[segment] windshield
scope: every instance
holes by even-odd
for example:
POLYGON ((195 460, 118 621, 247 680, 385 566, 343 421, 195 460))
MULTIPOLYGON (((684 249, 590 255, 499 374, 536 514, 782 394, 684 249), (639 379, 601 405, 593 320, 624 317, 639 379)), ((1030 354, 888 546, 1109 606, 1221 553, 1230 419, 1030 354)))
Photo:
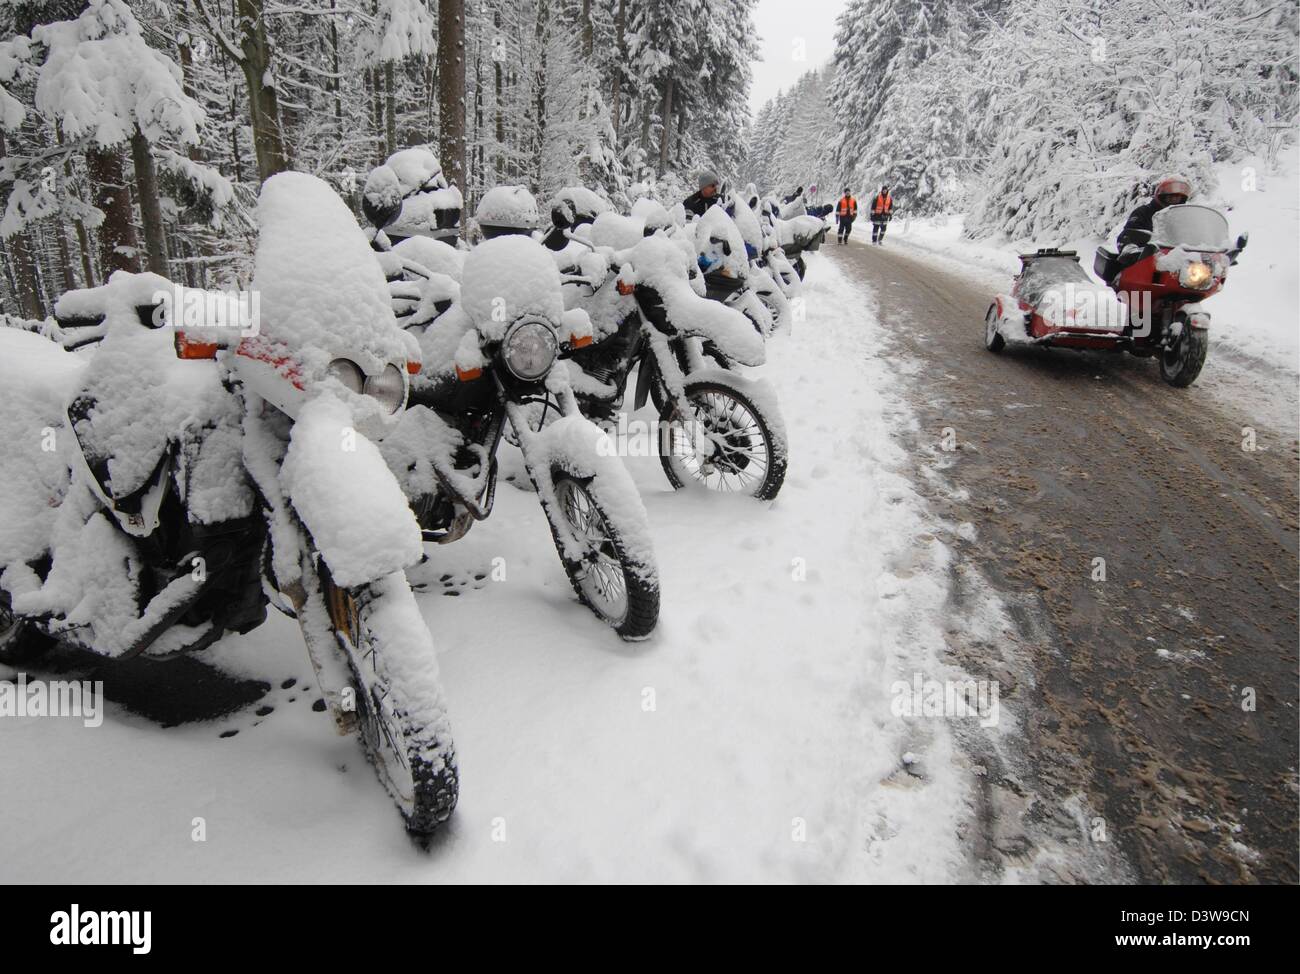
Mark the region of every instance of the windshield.
POLYGON ((1158 246, 1181 247, 1211 251, 1226 251, 1230 249, 1228 224, 1226 218, 1214 208, 1196 205, 1178 205, 1161 210, 1154 215, 1151 242, 1158 246))

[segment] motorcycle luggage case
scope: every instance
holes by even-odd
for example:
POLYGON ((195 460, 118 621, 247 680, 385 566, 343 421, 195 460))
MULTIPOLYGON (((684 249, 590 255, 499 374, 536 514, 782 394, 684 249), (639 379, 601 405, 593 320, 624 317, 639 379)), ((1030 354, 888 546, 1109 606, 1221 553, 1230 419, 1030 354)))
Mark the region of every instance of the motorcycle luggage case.
POLYGON ((1116 253, 1104 247, 1099 247, 1095 253, 1093 269, 1096 276, 1105 282, 1109 282, 1115 273, 1117 257, 1116 253))
POLYGON ((826 228, 824 228, 814 235, 804 243, 801 249, 811 252, 818 251, 826 235, 826 228))
POLYGON ((744 289, 746 282, 739 278, 729 277, 714 273, 705 274, 706 296, 709 300, 724 301, 733 294, 744 289))

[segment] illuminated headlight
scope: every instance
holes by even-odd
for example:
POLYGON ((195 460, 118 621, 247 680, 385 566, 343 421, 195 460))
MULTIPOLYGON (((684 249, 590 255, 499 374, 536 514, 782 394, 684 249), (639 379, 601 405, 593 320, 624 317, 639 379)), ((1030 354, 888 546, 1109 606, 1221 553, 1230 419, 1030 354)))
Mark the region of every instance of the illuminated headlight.
POLYGON ((377 400, 389 414, 396 413, 405 403, 406 386, 402 373, 396 366, 389 363, 379 375, 365 377, 363 392, 377 400))
POLYGON ((524 320, 514 325, 506 335, 502 345, 502 357, 508 369, 519 379, 530 382, 538 380, 548 372, 554 363, 558 350, 558 343, 554 329, 541 320, 524 320))
POLYGON ((1209 264, 1201 261, 1195 261, 1188 264, 1183 271, 1183 285, 1199 289, 1208 286, 1213 277, 1212 269, 1209 264))
POLYGON ((340 358, 332 361, 327 368, 327 374, 337 379, 350 391, 360 394, 364 391, 365 376, 360 366, 350 360, 340 358))

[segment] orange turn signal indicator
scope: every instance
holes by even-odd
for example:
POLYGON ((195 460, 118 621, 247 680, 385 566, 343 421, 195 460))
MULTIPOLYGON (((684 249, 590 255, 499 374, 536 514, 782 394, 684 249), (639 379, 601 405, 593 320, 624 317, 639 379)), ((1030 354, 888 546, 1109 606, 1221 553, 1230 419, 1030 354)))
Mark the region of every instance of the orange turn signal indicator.
POLYGON ((176 331, 174 342, 177 359, 188 360, 215 360, 219 346, 215 343, 210 343, 189 339, 183 331, 176 331))

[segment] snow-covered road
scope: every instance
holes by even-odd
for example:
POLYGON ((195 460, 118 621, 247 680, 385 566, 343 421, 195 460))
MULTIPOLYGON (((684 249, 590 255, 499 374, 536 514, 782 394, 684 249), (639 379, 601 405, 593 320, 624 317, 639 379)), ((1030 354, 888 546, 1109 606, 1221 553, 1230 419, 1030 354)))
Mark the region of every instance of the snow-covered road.
POLYGON ((904 720, 891 715, 891 683, 952 676, 941 665, 949 554, 944 526, 930 518, 902 472, 907 465, 893 434, 916 423, 885 360, 871 300, 824 257, 811 260, 805 321, 771 343, 764 375, 778 390, 791 442, 791 470, 774 504, 669 489, 654 457, 627 460, 649 510, 663 586, 661 626, 649 643, 623 644, 575 602, 533 494, 502 484, 494 516, 457 544, 434 550, 422 607, 439 646, 463 774, 461 802, 451 826, 426 854, 413 847, 353 740, 335 738, 324 715, 313 712, 309 667, 294 623, 275 616, 249 637, 228 638, 202 656, 215 667, 272 685, 266 698, 227 718, 165 729, 116 705, 95 730, 69 720, 7 719, 0 729, 0 775, 6 783, 6 832, 0 840, 0 881, 936 881, 969 877, 970 860, 959 839, 970 817, 969 773, 946 720, 904 720))

